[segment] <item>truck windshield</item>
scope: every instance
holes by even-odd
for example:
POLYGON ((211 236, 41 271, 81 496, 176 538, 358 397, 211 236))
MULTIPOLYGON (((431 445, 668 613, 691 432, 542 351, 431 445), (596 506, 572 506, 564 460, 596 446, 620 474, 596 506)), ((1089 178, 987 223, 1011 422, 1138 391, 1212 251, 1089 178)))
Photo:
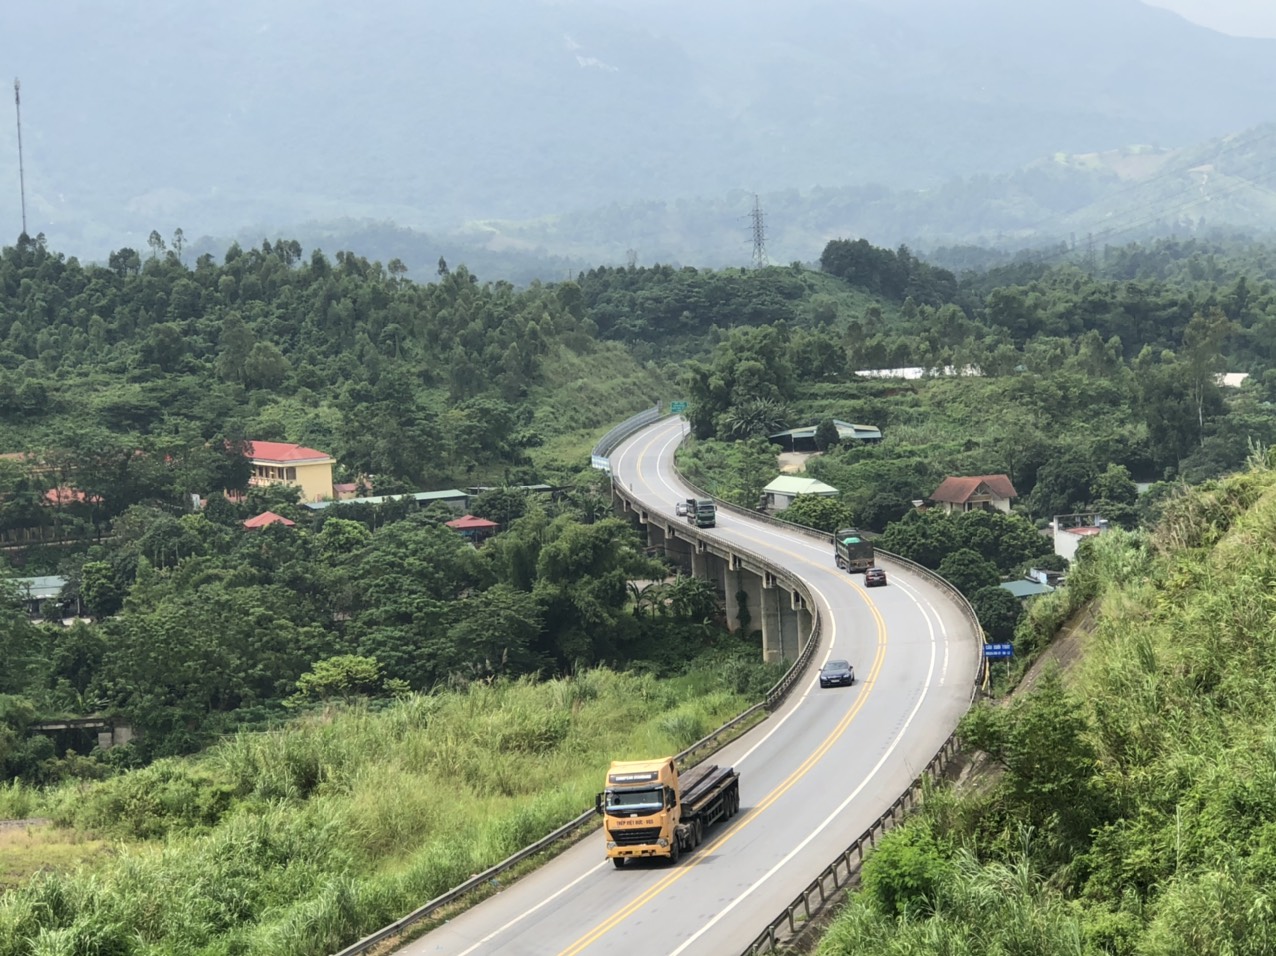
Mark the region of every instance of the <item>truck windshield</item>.
POLYGON ((606 811, 611 812, 654 812, 663 809, 662 788, 656 788, 629 790, 609 790, 606 794, 606 811))

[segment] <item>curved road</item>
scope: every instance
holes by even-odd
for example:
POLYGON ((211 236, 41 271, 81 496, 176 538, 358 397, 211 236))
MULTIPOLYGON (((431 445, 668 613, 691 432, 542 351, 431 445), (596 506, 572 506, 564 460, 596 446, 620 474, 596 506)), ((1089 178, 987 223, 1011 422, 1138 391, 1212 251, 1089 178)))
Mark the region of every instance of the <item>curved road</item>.
MULTIPOLYGON (((741 813, 710 830, 702 846, 673 867, 649 863, 616 870, 604 859, 601 834, 593 833, 545 865, 399 951, 409 954, 532 956, 591 954, 658 956, 728 956, 739 952, 831 861, 891 805, 944 742, 968 706, 980 651, 965 619, 949 596, 920 578, 887 563, 889 586, 865 590, 861 578, 835 569, 830 544, 720 510, 717 528, 705 532, 771 558, 800 574, 812 590, 824 623, 816 665, 831 657, 849 657, 858 672, 855 687, 819 689, 814 666, 778 712, 712 758, 741 771, 741 813)), ((614 477, 673 523, 675 501, 692 496, 673 471, 673 453, 685 429, 681 419, 666 419, 640 431, 620 445, 610 458, 614 477)))

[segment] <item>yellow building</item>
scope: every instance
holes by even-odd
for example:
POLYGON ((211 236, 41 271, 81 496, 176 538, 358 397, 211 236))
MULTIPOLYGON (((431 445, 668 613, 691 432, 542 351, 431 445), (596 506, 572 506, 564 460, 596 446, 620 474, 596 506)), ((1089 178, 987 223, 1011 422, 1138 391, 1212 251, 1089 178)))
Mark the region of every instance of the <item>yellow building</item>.
POLYGON ((289 443, 255 441, 246 443, 246 451, 252 462, 252 474, 249 481, 250 487, 284 483, 301 487, 301 501, 308 502, 334 499, 332 469, 336 459, 321 451, 289 443))

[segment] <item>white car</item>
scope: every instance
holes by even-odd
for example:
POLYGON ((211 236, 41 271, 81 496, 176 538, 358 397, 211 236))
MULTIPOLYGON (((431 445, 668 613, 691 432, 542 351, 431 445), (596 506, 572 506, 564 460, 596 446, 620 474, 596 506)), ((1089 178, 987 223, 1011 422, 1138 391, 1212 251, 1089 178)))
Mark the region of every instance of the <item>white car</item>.
POLYGON ((679 500, 681 501, 676 502, 675 509, 676 516, 685 517, 688 511, 688 506, 686 501, 679 500))

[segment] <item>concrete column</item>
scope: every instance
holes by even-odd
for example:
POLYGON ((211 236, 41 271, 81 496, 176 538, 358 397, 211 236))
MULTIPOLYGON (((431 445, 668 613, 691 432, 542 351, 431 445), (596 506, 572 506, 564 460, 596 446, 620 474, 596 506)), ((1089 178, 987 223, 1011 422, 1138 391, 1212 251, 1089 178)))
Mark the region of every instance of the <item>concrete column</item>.
POLYGON ((800 653, 800 642, 799 611, 792 606, 791 592, 787 592, 782 589, 776 589, 779 609, 779 621, 781 637, 781 650, 784 661, 795 661, 800 653))
POLYGON ((760 589, 760 620, 762 635, 763 660, 767 663, 779 662, 785 659, 784 649, 783 616, 781 605, 782 589, 773 586, 760 589))
POLYGON ((811 637, 813 628, 813 616, 810 610, 803 604, 795 610, 797 622, 799 655, 805 649, 811 637))
POLYGON ((742 567, 727 572, 726 579, 728 625, 733 632, 742 629, 746 636, 762 628, 761 609, 762 579, 756 574, 742 567))
POLYGON ((679 535, 677 527, 664 526, 665 544, 665 556, 675 562, 683 573, 694 575, 692 548, 694 544, 685 537, 679 535))
POLYGON ((652 521, 647 523, 647 539, 649 548, 659 549, 663 553, 666 549, 666 536, 664 527, 656 522, 652 521))
POLYGON ((699 550, 695 541, 691 541, 690 564, 692 576, 709 581, 714 584, 715 589, 721 589, 722 582, 720 569, 714 566, 714 557, 711 553, 699 550))

